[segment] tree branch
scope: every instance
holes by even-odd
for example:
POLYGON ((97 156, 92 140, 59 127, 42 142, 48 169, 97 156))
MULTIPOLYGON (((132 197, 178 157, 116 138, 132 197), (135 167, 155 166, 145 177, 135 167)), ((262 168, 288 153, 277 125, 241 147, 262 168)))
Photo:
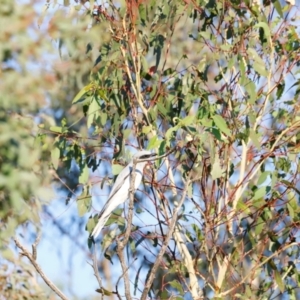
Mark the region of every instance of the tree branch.
POLYGON ((100 290, 101 288, 102 290, 102 280, 100 276, 99 275, 98 267, 97 256, 96 246, 94 243, 94 250, 93 257, 92 262, 93 260, 93 266, 94 274, 98 282, 100 290))
POLYGON ((160 250, 158 254, 155 262, 152 267, 152 269, 150 273, 141 297, 141 300, 146 300, 147 298, 148 293, 152 285, 153 281, 155 277, 155 274, 159 266, 163 256, 166 250, 174 231, 176 224, 178 216, 178 213, 182 206, 185 199, 188 187, 191 182, 190 179, 191 171, 185 185, 183 191, 182 196, 178 204, 178 206, 173 209, 173 215, 171 223, 169 229, 169 231, 160 250))
POLYGON ((17 247, 21 250, 22 250, 21 255, 26 256, 47 285, 52 289, 52 291, 56 293, 60 298, 64 300, 68 300, 68 299, 59 289, 44 273, 39 265, 36 261, 36 248, 39 242, 40 238, 40 234, 39 234, 35 242, 32 246, 33 252, 32 254, 23 246, 17 238, 14 238, 14 241, 17 247))
POLYGON ((118 240, 117 241, 117 254, 120 260, 121 265, 124 277, 125 295, 126 299, 129 300, 131 299, 130 289, 130 285, 128 273, 128 267, 126 264, 123 251, 125 247, 128 242, 131 232, 131 226, 133 217, 134 201, 134 186, 136 175, 136 165, 138 161, 137 159, 133 159, 133 164, 130 181, 129 198, 129 208, 127 225, 123 240, 122 241, 118 240))
MULTIPOLYGON (((189 277, 189 285, 188 287, 192 296, 193 299, 199 299, 200 296, 203 296, 199 287, 198 282, 193 263, 192 258, 185 243, 184 242, 181 235, 178 224, 176 224, 175 227, 173 234, 174 239, 179 251, 185 265, 188 271, 189 277)), ((175 187, 175 181, 173 173, 170 166, 169 159, 167 158, 165 162, 168 173, 169 179, 171 183, 172 187, 171 189, 173 194, 173 196, 177 196, 177 191, 175 187)))

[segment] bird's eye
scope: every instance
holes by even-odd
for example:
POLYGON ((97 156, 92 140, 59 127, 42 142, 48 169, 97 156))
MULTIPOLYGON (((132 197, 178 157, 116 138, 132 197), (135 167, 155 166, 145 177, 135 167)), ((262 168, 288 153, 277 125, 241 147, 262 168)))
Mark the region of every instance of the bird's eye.
POLYGON ((152 154, 145 154, 147 155, 143 155, 139 158, 141 159, 145 159, 149 158, 153 156, 152 154))

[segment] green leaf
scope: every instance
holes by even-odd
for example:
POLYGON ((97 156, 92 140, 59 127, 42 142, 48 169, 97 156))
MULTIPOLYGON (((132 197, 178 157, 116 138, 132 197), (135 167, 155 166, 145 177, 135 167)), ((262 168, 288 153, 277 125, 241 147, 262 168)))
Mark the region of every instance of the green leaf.
POLYGON ((86 163, 84 163, 81 167, 80 165, 80 169, 79 182, 81 184, 86 184, 89 177, 89 169, 86 163))
MULTIPOLYGON (((289 190, 287 196, 288 200, 287 204, 287 208, 289 212, 289 215, 293 220, 299 211, 299 208, 297 198, 294 192, 294 191, 289 190)), ((290 182, 289 184, 293 187, 293 186, 290 182)))
POLYGON ((211 133, 217 140, 222 141, 222 136, 220 130, 219 130, 215 128, 209 128, 207 131, 211 133))
POLYGON ((253 81, 248 81, 246 85, 245 84, 245 88, 246 90, 249 95, 249 101, 248 99, 249 104, 254 104, 256 100, 257 95, 256 92, 256 86, 253 81))
POLYGON ((159 296, 159 299, 164 300, 166 300, 170 298, 169 295, 169 293, 165 290, 161 292, 159 296))
POLYGON ((85 196, 83 197, 78 199, 77 201, 77 205, 78 215, 81 217, 91 209, 91 205, 92 201, 91 196, 85 196))
POLYGON ((189 116, 188 116, 180 120, 180 125, 183 126, 188 126, 192 124, 193 122, 194 124, 195 116, 193 115, 189 116))
POLYGON ((52 149, 51 154, 51 158, 54 169, 56 169, 57 170, 59 162, 60 154, 60 150, 55 143, 55 147, 56 148, 52 149))
POLYGON ((159 111, 164 117, 167 116, 168 112, 164 105, 161 103, 157 103, 157 106, 159 111))
MULTIPOLYGON (((107 93, 105 90, 101 89, 98 88, 97 91, 97 95, 102 99, 107 102, 108 102, 107 93)), ((97 102, 99 98, 97 96, 97 102)))
POLYGON ((82 97, 90 91, 92 90, 93 86, 93 84, 91 83, 81 89, 75 97, 72 102, 72 104, 76 104, 80 102, 84 101, 85 97, 82 97))
POLYGON ((257 200, 262 198, 266 195, 267 191, 266 193, 266 187, 264 186, 265 187, 261 187, 256 190, 254 194, 253 200, 257 200))
POLYGON ((283 13, 280 2, 278 1, 280 0, 274 0, 276 1, 272 1, 275 8, 280 17, 283 18, 283 13))
POLYGON ((168 68, 163 71, 162 76, 167 76, 172 74, 175 73, 175 70, 171 68, 168 68))
POLYGON ((244 57, 242 57, 239 61, 239 68, 241 76, 240 79, 240 84, 243 85, 245 84, 246 78, 245 73, 246 75, 246 62, 244 57))
POLYGON ((226 52, 227 51, 232 51, 232 45, 228 44, 222 44, 220 47, 222 50, 226 52))
POLYGON ((58 133, 62 133, 63 132, 63 128, 58 126, 51 126, 50 129, 50 131, 58 133))
POLYGON ((294 208, 289 204, 291 203, 287 203, 287 207, 289 214, 289 215, 291 218, 293 220, 295 216, 295 213, 294 208))
POLYGON ((136 249, 135 240, 131 238, 129 238, 129 242, 128 242, 133 256, 137 255, 136 254, 136 249))
POLYGON ((123 139, 126 140, 127 140, 132 133, 132 129, 126 129, 124 130, 123 131, 123 139))
POLYGON ((123 209, 121 208, 117 208, 119 209, 114 210, 112 215, 110 217, 106 223, 106 226, 108 226, 112 224, 118 224, 124 231, 125 225, 125 218, 123 217, 122 216, 123 209))
POLYGON ((271 173, 270 171, 266 171, 262 173, 259 178, 257 182, 257 185, 260 185, 265 182, 268 177, 271 173))
POLYGON ((143 126, 142 131, 142 133, 147 134, 151 131, 152 127, 153 126, 143 126))
POLYGON ((165 134, 165 137, 167 141, 169 141, 173 135, 173 132, 178 130, 178 127, 177 126, 169 128, 165 134))
MULTIPOLYGON (((106 288, 100 287, 102 288, 96 289, 96 293, 97 292, 101 294, 106 296, 110 296, 114 295, 114 293, 110 291, 105 289, 106 288)), ((108 260, 112 261, 109 259, 108 259, 108 260)), ((105 257, 107 258, 106 255, 105 257)))
POLYGON ((231 133, 225 121, 222 116, 218 115, 216 115, 212 117, 215 124, 222 132, 229 136, 231 136, 231 133))
POLYGON ((242 199, 239 199, 238 203, 237 204, 237 209, 246 214, 249 214, 251 212, 248 206, 244 203, 242 199))
POLYGON ((262 230, 264 229, 265 223, 261 217, 258 217, 255 228, 255 233, 257 236, 261 234, 262 230))
POLYGON ((112 167, 112 174, 116 176, 117 175, 124 169, 124 166, 119 164, 113 164, 112 167))
POLYGON ((260 136, 260 134, 255 132, 253 129, 250 129, 250 130, 249 134, 250 138, 257 149, 261 149, 261 144, 259 140, 260 136))
POLYGON ((94 121, 94 120, 98 118, 100 114, 100 108, 98 102, 93 98, 90 105, 89 106, 87 118, 87 127, 90 128, 94 121))
POLYGON ((201 36, 206 40, 210 40, 211 38, 211 33, 207 31, 202 31, 200 32, 199 33, 200 37, 201 36))
POLYGON ((267 77, 268 75, 268 73, 266 69, 264 64, 262 65, 256 62, 254 62, 253 65, 254 70, 261 75, 267 77))
POLYGON ((247 49, 247 52, 250 58, 252 58, 254 61, 255 62, 264 67, 265 69, 265 62, 263 60, 258 54, 255 49, 251 48, 247 49))
POLYGON ((16 259, 14 254, 12 250, 10 248, 4 247, 6 248, 1 251, 1 255, 4 259, 9 261, 13 263, 14 263, 16 259))
POLYGON ((223 171, 220 164, 220 160, 218 156, 216 154, 215 160, 212 167, 211 174, 213 180, 217 179, 218 178, 222 177, 223 173, 223 171))
POLYGON ((148 146, 149 151, 150 149, 154 149, 160 146, 160 145, 162 141, 162 140, 157 137, 158 136, 153 136, 150 140, 148 146))
POLYGON ((253 27, 255 28, 259 28, 259 27, 263 28, 265 36, 269 42, 270 35, 271 37, 270 29, 267 23, 263 22, 260 22, 258 23, 253 27))
POLYGON ((182 284, 177 281, 178 280, 174 280, 168 283, 170 284, 170 285, 179 292, 180 295, 183 295, 184 291, 183 292, 182 284))
POLYGON ((276 95, 277 100, 279 100, 281 97, 285 88, 285 82, 283 81, 282 83, 278 84, 277 88, 276 95))
POLYGON ((266 69, 265 63, 261 57, 258 54, 255 49, 251 48, 250 47, 247 51, 248 54, 250 58, 252 58, 254 61, 253 66, 254 70, 260 74, 261 75, 267 77, 268 75, 268 73, 266 69))
POLYGON ((95 217, 90 216, 86 225, 86 228, 89 233, 91 233, 94 228, 96 225, 98 220, 98 216, 96 214, 95 217))
POLYGON ((278 286, 278 287, 282 293, 285 291, 285 286, 281 276, 278 270, 275 270, 274 273, 274 277, 276 282, 278 286))

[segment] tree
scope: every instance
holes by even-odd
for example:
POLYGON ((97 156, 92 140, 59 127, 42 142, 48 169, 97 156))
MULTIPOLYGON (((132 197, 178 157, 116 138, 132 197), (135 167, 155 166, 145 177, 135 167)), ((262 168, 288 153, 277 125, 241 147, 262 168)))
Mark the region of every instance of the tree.
MULTIPOLYGON (((13 74, 2 85, 6 92, 2 107, 2 131, 7 133, 1 148, 1 226, 6 227, 2 256, 16 264, 11 253, 7 255, 9 239, 17 225, 29 221, 37 226, 37 215, 27 212, 44 202, 37 190, 50 181, 48 176, 34 177, 33 173, 50 174, 67 206, 75 199, 79 216, 90 216, 86 225, 87 245, 93 253, 93 268, 99 284, 98 292, 107 295, 141 299, 226 298, 230 299, 271 298, 283 295, 296 299, 299 293, 298 267, 299 179, 298 173, 300 128, 299 111, 299 39, 295 22, 300 15, 293 3, 234 1, 127 1, 120 3, 110 1, 101 5, 95 1, 57 4, 46 1, 44 17, 39 19, 40 39, 33 39, 19 51, 12 36, 22 28, 26 41, 30 40, 28 25, 36 22, 33 13, 21 18, 17 4, 3 5, 3 16, 17 20, 19 25, 1 32, 1 40, 8 42, 2 54, 2 73, 13 74), (108 222, 100 243, 93 244, 88 237, 98 219, 94 206, 98 195, 104 195, 113 181, 111 174, 118 175, 133 148, 153 149, 162 157, 145 171, 144 184, 136 194, 130 193, 129 210, 120 207, 108 222), (31 60, 41 61, 51 47, 42 49, 41 44, 49 46, 50 38, 57 43, 60 60, 47 58, 50 70, 43 70, 44 77, 29 77, 31 60), (101 266, 108 261, 115 269, 116 277, 105 276, 101 266), (31 126, 40 128, 34 132, 22 124, 29 113, 35 118, 31 126), (12 170, 23 170, 28 181, 24 188, 12 170), (26 83, 27 74, 30 88, 20 100, 25 85, 19 84, 20 90, 11 88, 15 82, 26 83), (48 106, 36 100, 36 87, 48 106), (32 161, 22 161, 33 150, 32 161), (28 139, 35 137, 34 151, 28 139), (32 54, 32 42, 37 46, 32 54)), ((17 246, 22 249, 21 241, 14 239, 17 246)), ((32 13, 34 9, 24 6, 32 13)))

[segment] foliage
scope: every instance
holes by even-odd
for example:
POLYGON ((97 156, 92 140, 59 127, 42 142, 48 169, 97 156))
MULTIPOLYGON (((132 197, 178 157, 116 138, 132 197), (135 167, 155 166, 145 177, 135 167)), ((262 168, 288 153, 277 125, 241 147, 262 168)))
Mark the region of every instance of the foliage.
MULTIPOLYGON (((36 283, 36 279, 32 276, 34 268, 24 262, 14 254, 9 245, 9 241, 18 225, 30 222, 37 225, 39 221, 39 214, 42 205, 50 199, 48 164, 42 161, 45 150, 37 137, 39 129, 36 120, 41 117, 41 109, 46 105, 46 90, 54 88, 55 78, 42 67, 38 65, 42 62, 44 53, 47 49, 39 45, 44 38, 35 25, 37 17, 31 5, 18 5, 12 1, 4 1, 0 6, 0 60, 1 64, 0 73, 0 188, 0 237, 1 241, 0 252, 1 257, 0 282, 1 296, 5 299, 46 299, 46 292, 36 283), (27 35, 30 30, 38 35, 27 35)), ((45 137, 44 142, 51 139, 49 137, 45 137)))
MULTIPOLYGON (((33 21, 34 15, 28 5, 21 18, 18 5, 6 5, 2 15, 16 20, 14 27, 2 30, 0 38, 4 41, 2 50, 3 74, 0 113, 2 134, 0 151, 1 165, 1 225, 14 227, 25 220, 37 221, 37 215, 30 212, 30 207, 41 206, 38 190, 49 179, 44 175, 49 167, 68 204, 71 198, 76 199, 79 216, 90 215, 86 230, 90 233, 97 219, 92 208, 96 202, 93 193, 102 191, 109 181, 107 161, 124 158, 135 148, 153 149, 161 155, 173 149, 171 154, 153 163, 153 171, 146 170, 144 189, 137 193, 136 210, 126 251, 128 272, 132 283, 124 289, 127 297, 165 299, 190 297, 261 299, 283 295, 296 299, 299 292, 299 254, 297 232, 299 221, 299 141, 300 137, 299 94, 299 37, 297 31, 299 12, 296 7, 276 1, 252 2, 226 1, 139 1, 99 4, 95 1, 72 3, 64 0, 64 7, 48 1, 39 22, 46 35, 30 40, 27 28, 33 21), (42 40, 49 47, 49 37, 56 42, 61 61, 51 64, 51 72, 39 68, 39 74, 30 73, 30 62, 42 60, 48 48, 39 47, 42 40), (173 220, 177 221, 170 242, 167 236, 173 220), (27 40, 21 50, 17 48, 18 38, 27 40), (55 12, 51 10, 50 4, 54 4, 55 12), (29 115, 34 121, 28 124, 29 115), (46 115, 41 117, 43 107, 46 115)), ((130 226, 119 210, 108 222, 117 224, 103 238, 101 248, 110 263, 123 259, 117 254, 118 243, 124 238, 125 227, 130 226)), ((118 277, 110 292, 100 279, 98 292, 121 294, 118 277)), ((114 176, 121 170, 118 163, 112 167, 114 176)), ((101 273, 104 280, 111 281, 101 273)))

